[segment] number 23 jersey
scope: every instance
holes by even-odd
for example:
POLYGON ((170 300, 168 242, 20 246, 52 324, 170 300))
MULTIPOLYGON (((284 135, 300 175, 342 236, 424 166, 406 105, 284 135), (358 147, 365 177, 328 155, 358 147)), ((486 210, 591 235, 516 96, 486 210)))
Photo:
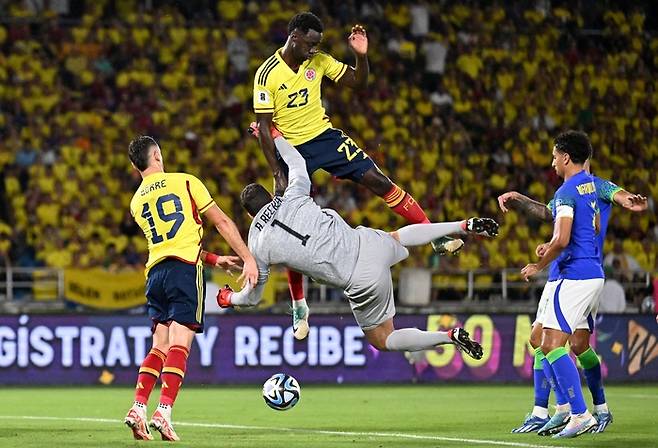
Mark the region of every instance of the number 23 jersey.
POLYGON ((255 113, 273 113, 273 122, 291 144, 296 145, 304 143, 314 138, 332 126, 325 112, 321 99, 321 85, 324 75, 337 83, 347 70, 348 66, 325 53, 321 52, 316 53, 309 59, 303 62, 295 73, 280 56, 280 50, 278 50, 263 63, 256 72, 254 80, 253 105, 255 113))
POLYGON ((203 183, 197 177, 184 173, 156 173, 145 177, 131 200, 130 211, 136 222, 143 231, 148 243, 149 256, 146 266, 146 276, 152 266, 166 258, 175 258, 191 264, 197 264, 199 257, 203 232, 201 214, 208 210, 215 203, 203 183))

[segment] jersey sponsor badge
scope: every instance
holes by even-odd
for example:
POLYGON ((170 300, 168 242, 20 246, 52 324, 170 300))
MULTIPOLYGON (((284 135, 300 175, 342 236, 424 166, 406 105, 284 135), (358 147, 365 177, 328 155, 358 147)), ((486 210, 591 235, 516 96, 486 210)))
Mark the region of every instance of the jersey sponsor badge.
POLYGON ((257 93, 257 99, 258 103, 264 104, 268 104, 270 101, 269 94, 267 91, 259 90, 257 93))
POLYGON ((314 80, 316 76, 316 72, 315 70, 311 68, 312 69, 307 69, 305 72, 305 77, 308 81, 312 81, 314 80))

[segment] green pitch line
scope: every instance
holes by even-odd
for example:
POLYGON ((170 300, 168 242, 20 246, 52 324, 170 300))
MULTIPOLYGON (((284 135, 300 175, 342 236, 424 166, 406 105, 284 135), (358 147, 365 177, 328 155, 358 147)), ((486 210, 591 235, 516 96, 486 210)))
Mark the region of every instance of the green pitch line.
MULTIPOLYGON (((399 433, 373 432, 335 431, 277 427, 222 424, 181 422, 175 422, 176 427, 186 427, 245 430, 250 431, 285 432, 293 434, 304 434, 367 438, 373 440, 380 438, 388 438, 414 440, 443 441, 482 445, 533 448, 567 448, 556 445, 544 445, 516 442, 506 442, 500 441, 423 435, 399 433)), ((93 418, 28 416, 0 416, 0 420, 56 421, 63 422, 98 423, 104 423, 116 425, 120 425, 123 420, 93 418)))
MULTIPOLYGON (((177 446, 200 448, 221 446, 238 448, 267 447, 295 448, 320 447, 380 448, 417 447, 523 447, 527 448, 570 447, 616 447, 621 446, 654 447, 657 433, 653 419, 658 391, 656 385, 608 387, 608 400, 616 420, 604 434, 588 434, 573 440, 554 440, 532 434, 509 434, 510 430, 519 424, 532 405, 532 387, 479 385, 475 386, 427 385, 392 386, 307 386, 302 385, 302 399, 291 411, 279 412, 269 409, 262 400, 259 387, 203 387, 183 388, 174 410, 174 424, 182 440, 177 446)), ((121 422, 132 401, 132 388, 4 388, 0 402, 0 447, 135 447, 144 443, 133 440, 130 432, 121 422)), ((148 445, 170 446, 155 440, 148 445)), ((156 406, 154 399, 149 410, 156 406)))

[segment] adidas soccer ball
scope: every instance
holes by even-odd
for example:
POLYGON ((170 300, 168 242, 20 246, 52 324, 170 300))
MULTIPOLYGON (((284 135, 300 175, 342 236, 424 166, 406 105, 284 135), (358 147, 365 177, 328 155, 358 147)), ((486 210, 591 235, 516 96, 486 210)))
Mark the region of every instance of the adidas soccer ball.
POLYGON ((300 399, 300 386, 295 378, 284 373, 277 373, 272 376, 264 383, 262 393, 264 399, 267 405, 273 409, 281 411, 290 409, 296 405, 300 399))

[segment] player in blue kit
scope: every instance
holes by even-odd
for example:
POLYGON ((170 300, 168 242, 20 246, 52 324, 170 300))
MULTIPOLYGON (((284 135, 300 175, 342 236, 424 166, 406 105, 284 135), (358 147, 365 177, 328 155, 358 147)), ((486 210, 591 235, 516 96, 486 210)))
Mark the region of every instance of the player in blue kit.
MULTIPOLYGON (((512 430, 513 433, 539 432, 540 435, 549 435, 560 431, 568 422, 570 414, 569 404, 559 391, 556 391, 557 411, 550 419, 548 415, 548 401, 551 388, 555 389, 553 378, 547 378, 542 366, 543 354, 540 347, 541 342, 543 314, 548 299, 553 295, 558 282, 559 272, 558 262, 554 261, 550 266, 548 280, 543 291, 529 341, 535 352, 534 376, 535 402, 532 412, 528 414, 520 426, 512 430)), ((607 406, 602 381, 600 359, 589 343, 592 328, 576 330, 569 340, 571 350, 577 357, 583 369, 593 401, 595 411, 594 415, 598 422, 595 432, 603 432, 612 421, 612 415, 607 406)), ((593 176, 598 198, 601 228, 597 238, 602 261, 604 241, 613 203, 631 211, 640 212, 648 208, 648 198, 637 194, 632 194, 610 181, 593 176)), ((534 218, 545 221, 552 221, 553 201, 546 205, 515 191, 510 191, 499 196, 498 200, 501 210, 505 212, 514 209, 534 218)), ((589 172, 590 160, 585 163, 585 169, 589 172)), ((591 322, 595 321, 597 314, 593 312, 591 322)))
POLYGON ((582 132, 568 131, 559 135, 554 141, 552 166, 564 182, 554 195, 552 211, 554 226, 553 236, 550 242, 538 246, 537 254, 540 258, 538 262, 526 265, 521 271, 526 282, 556 259, 559 272, 553 296, 546 301, 543 322, 541 350, 545 357, 542 361, 544 369, 553 373, 556 379, 556 390, 561 389, 571 406, 571 416, 569 422, 554 438, 574 437, 589 431, 599 424, 587 409, 580 385, 579 374, 564 345, 577 328, 591 328, 591 313, 597 309, 604 278, 597 238, 600 227, 600 217, 594 179, 584 170, 584 165, 591 156, 592 150, 588 136, 582 132))

